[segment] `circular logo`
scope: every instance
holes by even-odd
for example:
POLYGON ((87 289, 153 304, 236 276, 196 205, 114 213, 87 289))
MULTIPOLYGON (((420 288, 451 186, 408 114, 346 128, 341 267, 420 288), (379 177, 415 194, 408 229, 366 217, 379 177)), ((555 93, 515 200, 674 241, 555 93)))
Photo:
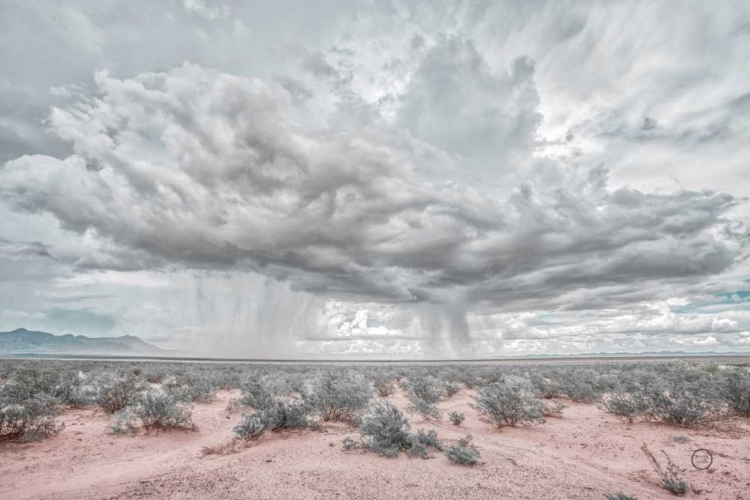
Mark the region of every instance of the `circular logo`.
POLYGON ((705 449, 698 449, 693 452, 691 459, 692 465, 697 469, 701 470, 705 470, 709 468, 712 464, 713 458, 711 452, 705 449))

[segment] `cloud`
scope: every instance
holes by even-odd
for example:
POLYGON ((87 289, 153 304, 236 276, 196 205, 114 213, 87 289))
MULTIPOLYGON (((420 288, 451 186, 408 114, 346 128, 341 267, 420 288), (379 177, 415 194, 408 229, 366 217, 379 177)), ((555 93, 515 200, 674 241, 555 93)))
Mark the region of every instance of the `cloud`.
POLYGON ((263 332, 249 337, 269 351, 299 348, 319 352, 360 352, 432 356, 445 352, 520 352, 648 349, 677 345, 684 336, 739 349, 749 326, 740 302, 717 304, 717 296, 746 289, 748 250, 746 157, 748 150, 748 6, 730 1, 675 10, 669 1, 639 5, 452 1, 379 5, 326 2, 279 11, 240 3, 189 0, 166 7, 149 2, 16 5, 8 13, 16 21, 0 34, 0 48, 9 54, 0 79, 0 175, 0 297, 6 309, 30 315, 60 307, 60 296, 70 294, 70 308, 114 319, 113 331, 179 338, 207 350, 221 330, 229 350, 250 348, 242 330, 263 332), (279 301, 264 308, 299 307, 304 313, 279 327, 257 311, 244 287, 279 301), (181 300, 204 316, 179 313, 181 300), (149 304, 138 302, 138 282, 149 304))
POLYGON ((70 107, 53 109, 50 122, 55 134, 71 143, 75 154, 63 159, 46 156, 25 156, 7 163, 0 173, 0 194, 15 210, 52 215, 67 229, 109 244, 112 269, 149 269, 177 265, 192 268, 242 268, 289 280, 296 288, 332 296, 391 301, 451 301, 455 295, 468 300, 504 304, 553 297, 576 290, 655 280, 680 280, 710 276, 731 267, 743 244, 729 229, 733 222, 725 214, 736 202, 732 195, 690 191, 656 195, 626 188, 609 190, 604 169, 598 167, 583 175, 571 170, 562 183, 525 182, 503 199, 496 199, 471 185, 435 184, 416 174, 420 146, 386 125, 344 131, 330 129, 307 131, 294 125, 292 98, 283 88, 187 64, 166 73, 147 73, 132 79, 116 79, 103 72, 97 75, 98 96, 70 107))
POLYGON ((415 136, 453 154, 466 158, 481 172, 496 175, 514 171, 518 163, 527 159, 533 149, 537 128, 543 118, 538 111, 539 99, 534 82, 534 61, 522 55, 513 61, 510 68, 499 76, 493 74, 472 40, 441 36, 436 44, 427 50, 401 96, 397 120, 415 136))
POLYGON ((220 4, 213 6, 208 5, 204 0, 182 0, 185 10, 192 14, 204 18, 209 21, 214 21, 230 16, 230 9, 224 4, 220 4))

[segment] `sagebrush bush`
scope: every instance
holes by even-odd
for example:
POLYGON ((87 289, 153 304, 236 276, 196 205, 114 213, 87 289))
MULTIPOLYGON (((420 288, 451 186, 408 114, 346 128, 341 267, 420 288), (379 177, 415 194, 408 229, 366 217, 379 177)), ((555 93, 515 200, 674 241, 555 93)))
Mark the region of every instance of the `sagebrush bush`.
POLYGON ((390 396, 394 394, 396 389, 394 382, 390 377, 384 376, 379 376, 374 378, 374 386, 377 393, 379 397, 386 397, 390 396))
POLYGON ((132 404, 143 390, 143 386, 135 375, 129 375, 123 378, 118 377, 112 378, 108 377, 99 381, 96 397, 96 403, 107 413, 113 414, 123 409, 132 404))
POLYGON ((420 414, 424 420, 434 420, 439 421, 443 417, 438 407, 434 404, 429 403, 425 401, 413 394, 409 394, 409 399, 410 403, 407 408, 407 411, 412 414, 420 414))
POLYGON ((620 492, 616 492, 618 493, 611 494, 605 493, 604 495, 607 500, 636 500, 638 499, 634 496, 625 494, 626 493, 620 492))
POLYGON ((261 380, 257 379, 252 379, 242 384, 242 392, 239 401, 242 405, 251 407, 257 410, 260 410, 274 406, 276 401, 275 402, 274 394, 268 384, 261 380))
POLYGON ((166 379, 162 387, 181 401, 190 402, 208 403, 213 401, 219 388, 219 382, 213 377, 202 375, 188 376, 166 379))
POLYGON ((450 398, 459 393, 461 389, 461 385, 455 382, 446 382, 444 386, 444 392, 446 398, 450 398))
POLYGON ((352 438, 348 436, 342 441, 343 450, 348 451, 359 448, 361 447, 361 443, 360 443, 356 441, 352 438))
POLYGON ((311 409, 308 405, 301 401, 288 402, 280 401, 276 401, 274 405, 257 413, 260 417, 267 430, 274 431, 282 429, 301 429, 309 427, 311 423, 310 418, 311 409))
POLYGON ((80 382, 76 373, 46 369, 31 368, 18 370, 3 387, 4 399, 14 401, 19 403, 41 395, 55 399, 59 403, 66 403, 70 397, 74 389, 80 382))
POLYGON ((238 425, 234 427, 233 431, 240 438, 246 440, 258 440, 268 430, 263 420, 262 415, 258 414, 253 414, 251 415, 243 415, 242 419, 238 425))
POLYGON ((472 439, 470 435, 467 436, 459 440, 456 445, 452 445, 445 450, 446 457, 453 463, 460 465, 476 465, 480 463, 481 457, 479 450, 471 443, 472 439))
POLYGON ((426 430, 421 429, 416 433, 411 435, 412 444, 417 443, 427 447, 433 448, 440 451, 443 449, 442 444, 439 439, 437 433, 434 429, 426 430))
POLYGON ((310 391, 306 396, 309 403, 320 415, 323 421, 339 421, 355 423, 362 412, 366 409, 373 394, 373 387, 371 382, 359 374, 347 372, 336 375, 329 373, 315 380, 310 391))
POLYGON ((688 427, 704 423, 713 418, 714 413, 717 409, 712 406, 698 394, 688 389, 682 388, 674 388, 670 390, 664 389, 652 389, 647 395, 649 408, 646 412, 647 417, 670 425, 688 427))
POLYGON ((138 420, 132 409, 133 408, 126 408, 114 414, 114 420, 109 427, 109 431, 113 434, 118 435, 122 435, 136 432, 139 426, 138 420))
POLYGON ((406 450, 407 455, 414 457, 427 458, 431 457, 431 449, 441 451, 443 448, 435 430, 430 430, 426 432, 420 429, 416 434, 411 434, 409 447, 406 450))
POLYGON ((411 445, 410 426, 406 418, 393 404, 386 400, 379 400, 372 404, 369 411, 363 418, 360 427, 360 432, 366 448, 379 454, 392 457, 398 455, 400 451, 407 451, 411 445))
POLYGON ((59 413, 55 399, 47 394, 39 394, 28 397, 24 402, 12 402, 10 397, 4 397, 0 392, 0 441, 32 440, 55 435, 60 432, 62 426, 56 423, 55 418, 59 413))
POLYGON ((404 415, 393 404, 386 400, 378 400, 370 406, 368 413, 363 417, 360 427, 361 442, 357 443, 349 438, 344 440, 343 446, 345 450, 349 450, 361 447, 388 457, 396 457, 401 452, 405 452, 410 456, 425 458, 430 457, 430 449, 442 450, 442 446, 436 432, 432 430, 426 431, 420 430, 416 433, 411 433, 408 421, 404 415))
POLYGON ((444 395, 445 385, 441 380, 432 376, 422 376, 420 377, 415 377, 412 381, 410 378, 409 387, 411 395, 429 404, 437 404, 444 395))
POLYGON ((471 406, 478 411, 482 419, 498 427, 507 426, 530 425, 534 423, 545 423, 544 413, 545 406, 528 393, 517 387, 510 387, 501 383, 496 383, 491 386, 480 389, 475 398, 475 403, 471 406))
POLYGON ((619 419, 632 424, 637 419, 643 417, 648 410, 648 406, 638 394, 633 394, 624 392, 620 392, 605 397, 602 401, 604 410, 619 419))
POLYGON ((547 374, 535 374, 530 379, 537 395, 541 398, 546 399, 559 398, 565 396, 559 383, 552 379, 547 374))
POLYGON ((196 427, 192 420, 190 409, 171 394, 163 391, 154 389, 144 392, 138 399, 136 403, 132 408, 132 412, 140 421, 143 427, 147 429, 165 429, 174 428, 194 430, 196 427))
POLYGON ((542 415, 547 418, 561 418, 564 410, 567 406, 559 402, 550 402, 548 403, 542 403, 543 407, 542 415))
POLYGON ((722 395, 727 402, 730 409, 736 414, 745 417, 750 417, 750 372, 746 369, 737 369, 727 374, 722 392, 722 395))
POLYGON ((448 413, 451 422, 455 425, 460 425, 465 419, 465 414, 461 412, 454 412, 456 411, 448 413))

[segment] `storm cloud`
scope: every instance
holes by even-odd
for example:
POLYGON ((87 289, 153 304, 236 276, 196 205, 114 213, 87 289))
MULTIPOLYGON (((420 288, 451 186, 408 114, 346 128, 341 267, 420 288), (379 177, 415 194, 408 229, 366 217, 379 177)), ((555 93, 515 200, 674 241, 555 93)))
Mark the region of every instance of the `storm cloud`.
MULTIPOLYGON (((450 8, 395 4, 392 9, 366 7, 302 29, 298 46, 267 38, 248 67, 223 50, 227 43, 250 44, 260 32, 248 25, 252 8, 230 2, 184 1, 159 12, 175 25, 163 40, 183 39, 202 48, 188 54, 168 43, 149 52, 114 40, 105 13, 119 8, 78 5, 64 14, 97 35, 84 39, 93 60, 74 77, 68 69, 44 75, 53 93, 15 111, 0 139, 11 144, 0 172, 0 199, 5 219, 0 228, 5 325, 24 314, 40 314, 48 323, 73 317, 49 297, 49 287, 82 297, 70 304, 113 332, 152 328, 160 337, 191 338, 204 351, 250 329, 263 354, 273 355, 275 345, 317 354, 452 355, 654 349, 687 337, 731 347, 745 345, 750 321, 740 307, 719 313, 703 311, 718 295, 747 287, 748 206, 741 185, 705 178, 700 169, 727 172, 739 179, 748 136, 746 69, 736 63, 748 51, 747 8, 727 2, 710 13, 707 30, 694 23, 705 13, 696 5, 664 29, 679 31, 676 41, 659 31, 651 40, 632 25, 615 36, 611 31, 626 13, 621 6, 579 6, 552 22, 548 14, 560 8, 542 3, 526 8, 470 2, 450 8), (154 293, 154 321, 134 309, 132 293, 152 278, 172 291, 189 282, 191 313, 173 314, 177 305, 154 293), (693 47, 695 38, 727 48, 727 61, 705 69, 717 83, 711 88, 697 66, 710 55, 693 47), (21 284, 27 296, 42 296, 45 309, 33 311, 9 296, 21 284), (671 49, 674 65, 654 67, 648 61, 671 49), (701 90, 704 107, 678 105, 701 90), (214 43, 198 34, 224 30, 214 43), (634 85, 617 89, 616 77, 634 85)), ((3 89, 5 103, 34 72, 27 67, 3 89)), ((12 14, 35 23, 39 15, 19 7, 12 14)), ((142 11, 128 11, 129 21, 143 28, 142 11)), ((46 29, 49 36, 65 30, 56 24, 46 29)))

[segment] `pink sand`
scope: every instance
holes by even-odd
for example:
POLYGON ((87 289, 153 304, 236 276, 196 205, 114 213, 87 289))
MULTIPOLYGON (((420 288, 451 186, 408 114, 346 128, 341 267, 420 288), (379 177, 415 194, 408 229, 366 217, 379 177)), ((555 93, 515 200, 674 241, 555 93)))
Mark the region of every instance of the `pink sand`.
MULTIPOLYGON (((535 427, 497 430, 481 421, 469 405, 473 400, 466 390, 440 405, 442 412, 457 410, 467 414, 462 426, 454 426, 446 418, 441 422, 424 422, 418 417, 411 417, 412 428, 434 428, 447 443, 471 433, 482 454, 482 465, 475 467, 454 466, 440 452, 427 461, 403 456, 393 460, 358 450, 344 453, 340 443, 345 436, 358 437, 357 431, 340 424, 325 425, 326 433, 308 431, 273 435, 235 454, 202 456, 202 447, 230 442, 241 413, 227 414, 226 405, 238 392, 224 392, 211 404, 195 404, 192 414, 199 431, 116 437, 105 432, 111 418, 94 409, 66 410, 61 418, 66 427, 58 436, 37 443, 0 445, 0 500, 43 499, 241 499, 376 499, 459 498, 486 499, 604 499, 603 494, 623 491, 642 500, 676 498, 658 486, 657 479, 639 448, 644 441, 659 459, 663 448, 679 466, 686 468, 685 478, 694 489, 684 498, 750 500, 750 422, 746 419, 732 419, 713 429, 686 430, 648 423, 624 424, 592 405, 567 402, 563 417, 535 427), (704 448, 713 451, 714 463, 709 471, 695 470, 689 462, 693 449, 704 448), (671 437, 679 433, 689 436, 690 442, 677 443, 671 437)), ((401 393, 389 398, 403 409, 407 402, 401 393)))

